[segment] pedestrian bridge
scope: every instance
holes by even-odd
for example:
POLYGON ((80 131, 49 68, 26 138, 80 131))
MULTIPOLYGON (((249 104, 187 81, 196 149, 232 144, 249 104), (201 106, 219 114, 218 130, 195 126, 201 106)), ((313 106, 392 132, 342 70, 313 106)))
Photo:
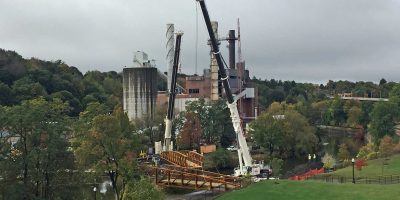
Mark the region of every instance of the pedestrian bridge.
POLYGON ((192 168, 176 166, 177 165, 163 165, 159 167, 150 166, 146 166, 144 170, 146 171, 147 175, 151 177, 155 181, 156 185, 164 187, 182 188, 186 189, 199 190, 211 190, 226 191, 235 189, 239 189, 241 185, 240 179, 237 177, 229 176, 217 173, 192 168))

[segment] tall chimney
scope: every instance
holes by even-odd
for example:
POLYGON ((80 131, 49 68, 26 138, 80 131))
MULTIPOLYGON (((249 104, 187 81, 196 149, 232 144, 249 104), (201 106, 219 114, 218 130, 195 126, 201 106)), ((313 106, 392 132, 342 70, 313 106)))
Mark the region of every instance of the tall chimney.
POLYGON ((168 72, 167 76, 168 76, 167 82, 168 90, 170 93, 171 91, 171 85, 173 69, 174 53, 174 24, 167 24, 166 39, 167 39, 166 50, 167 51, 166 60, 168 72))
POLYGON ((235 34, 235 30, 229 30, 228 42, 229 44, 229 66, 231 69, 235 69, 235 39, 236 41, 235 34))

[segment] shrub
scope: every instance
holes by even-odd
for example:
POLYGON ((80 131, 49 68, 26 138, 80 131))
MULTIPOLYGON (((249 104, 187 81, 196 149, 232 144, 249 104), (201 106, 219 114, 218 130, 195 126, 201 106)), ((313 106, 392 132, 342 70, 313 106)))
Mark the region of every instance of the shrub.
POLYGON ((358 159, 362 159, 367 160, 372 159, 374 158, 367 158, 373 154, 377 154, 374 151, 374 145, 371 143, 368 144, 360 148, 359 152, 357 156, 358 159))
POLYGON ((355 162, 356 169, 360 171, 361 171, 363 166, 367 166, 367 164, 364 159, 357 159, 355 162))
POLYGON ((322 159, 322 163, 324 163, 324 166, 323 167, 327 169, 330 169, 334 167, 336 161, 335 160, 329 153, 326 153, 322 159))
POLYGON ((371 153, 367 155, 366 160, 371 160, 379 158, 378 157, 378 152, 371 152, 371 153))
POLYGON ((231 154, 228 150, 221 148, 219 148, 219 149, 211 154, 210 157, 213 167, 220 168, 234 167, 233 164, 234 166, 232 159, 231 154))
POLYGON ((283 160, 278 158, 273 158, 270 164, 272 169, 272 172, 274 177, 280 177, 281 175, 280 173, 282 168, 283 162, 283 160))
POLYGON ((159 190, 155 185, 151 183, 151 181, 147 178, 142 177, 139 181, 135 182, 130 182, 125 186, 124 197, 123 195, 123 200, 134 200, 138 199, 145 200, 160 200, 165 198, 165 197, 164 193, 159 190))
POLYGON ((388 157, 393 154, 393 148, 394 146, 392 142, 392 138, 391 137, 386 135, 381 141, 379 147, 379 156, 383 158, 388 157))

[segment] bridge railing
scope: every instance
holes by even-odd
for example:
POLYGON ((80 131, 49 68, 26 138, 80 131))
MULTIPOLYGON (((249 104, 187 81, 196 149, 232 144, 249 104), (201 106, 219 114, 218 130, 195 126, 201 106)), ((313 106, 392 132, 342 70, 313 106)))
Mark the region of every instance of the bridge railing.
POLYGON ((212 176, 206 175, 208 172, 200 170, 194 170, 195 174, 189 172, 184 170, 180 171, 173 169, 165 168, 161 168, 151 167, 150 175, 156 178, 155 179, 156 184, 160 184, 169 186, 174 187, 187 188, 199 190, 202 189, 212 190, 217 188, 227 190, 233 189, 237 189, 241 187, 240 180, 238 179, 232 179, 227 176, 220 176, 212 176))
POLYGON ((187 167, 188 165, 187 160, 187 156, 184 154, 179 152, 171 151, 166 151, 161 153, 161 158, 168 161, 172 163, 183 167, 187 167))
POLYGON ((204 161, 203 155, 193 151, 167 151, 161 153, 161 158, 173 164, 178 165, 184 167, 202 167, 203 165, 203 159, 204 161))
POLYGON ((164 168, 168 168, 169 169, 178 171, 182 171, 193 174, 197 174, 216 178, 226 180, 232 182, 240 182, 240 178, 232 176, 222 174, 208 171, 202 170, 201 169, 189 168, 182 167, 170 165, 163 165, 164 168))

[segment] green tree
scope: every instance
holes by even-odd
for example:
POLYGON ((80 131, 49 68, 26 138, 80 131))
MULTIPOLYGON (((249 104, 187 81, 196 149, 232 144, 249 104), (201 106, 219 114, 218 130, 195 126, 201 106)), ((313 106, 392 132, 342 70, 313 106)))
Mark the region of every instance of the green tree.
POLYGON ((11 88, 6 84, 0 81, 0 105, 10 105, 14 102, 13 97, 14 99, 11 88))
POLYGON ((329 123, 329 125, 335 126, 339 126, 343 125, 346 120, 346 115, 343 109, 343 101, 337 97, 335 99, 331 100, 329 104, 328 109, 325 114, 326 116, 326 118, 329 123))
POLYGON ((362 114, 362 112, 361 108, 357 107, 358 106, 354 106, 350 108, 347 113, 348 118, 347 119, 347 125, 350 127, 356 127, 358 126, 360 122, 359 121, 362 114))
POLYGON ((223 148, 218 148, 216 152, 211 153, 210 158, 211 161, 213 165, 213 167, 221 169, 220 168, 234 167, 235 166, 232 160, 231 153, 227 150, 223 148))
POLYGON ((24 100, 29 100, 40 97, 41 96, 45 96, 48 94, 47 93, 41 84, 33 81, 29 78, 28 77, 24 77, 24 78, 18 80, 13 83, 12 87, 12 91, 14 95, 17 102, 20 102, 24 100))
POLYGON ((250 132, 257 144, 267 149, 270 155, 276 153, 281 157, 301 157, 316 148, 317 138, 315 134, 316 130, 310 126, 306 118, 292 108, 293 106, 284 104, 279 106, 279 104, 271 104, 268 110, 260 115, 257 119, 250 124, 251 131, 250 132))
POLYGON ((56 98, 51 102, 47 102, 43 98, 33 99, 34 100, 25 101, 20 105, 3 108, 3 118, 4 120, 0 129, 6 133, 1 139, 1 158, 0 163, 2 170, 0 176, 9 182, 2 192, 6 195, 18 199, 32 199, 36 198, 53 199, 57 199, 64 195, 74 198, 72 191, 76 191, 77 184, 73 182, 74 158, 71 152, 68 150, 69 144, 66 138, 70 137, 70 120, 67 116, 68 106, 56 98), (19 191, 13 195, 8 192, 19 191))
POLYGON ((396 116, 398 115, 398 106, 395 104, 389 101, 390 102, 379 102, 375 103, 372 111, 370 115, 371 120, 369 124, 369 131, 374 138, 375 143, 378 144, 381 138, 386 135, 393 136, 394 134, 394 129, 396 116))
POLYGON ((272 172, 274 177, 279 177, 281 176, 281 172, 283 164, 283 160, 278 158, 273 158, 270 164, 271 168, 272 168, 272 172))
POLYGON ((134 157, 134 152, 139 152, 140 148, 140 143, 138 135, 134 133, 135 129, 130 123, 126 114, 119 108, 114 111, 113 115, 105 114, 96 115, 90 120, 91 113, 96 113, 89 110, 86 114, 86 110, 80 117, 80 124, 89 122, 88 126, 80 126, 76 127, 78 135, 76 136, 75 153, 79 164, 82 170, 87 170, 94 171, 96 176, 101 176, 105 174, 109 177, 112 184, 116 200, 123 198, 123 191, 127 183, 137 177, 137 168, 134 157))

